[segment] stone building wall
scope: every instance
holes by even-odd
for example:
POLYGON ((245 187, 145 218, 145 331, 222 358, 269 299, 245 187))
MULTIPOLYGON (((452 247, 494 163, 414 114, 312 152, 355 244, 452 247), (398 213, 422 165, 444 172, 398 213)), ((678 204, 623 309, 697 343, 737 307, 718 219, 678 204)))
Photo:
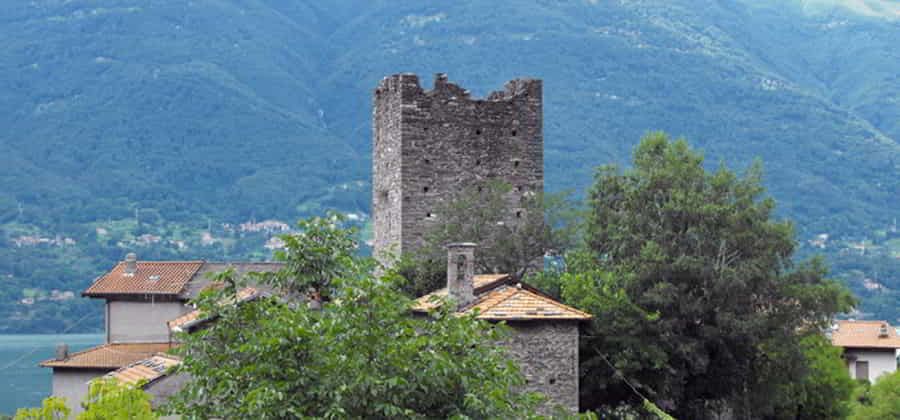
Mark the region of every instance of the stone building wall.
POLYGON ((510 356, 516 360, 527 382, 525 388, 528 391, 540 392, 548 398, 545 404, 540 408, 543 414, 552 414, 557 406, 577 413, 579 396, 578 369, 578 344, 579 336, 578 323, 574 321, 531 321, 527 322, 509 323, 515 333, 504 343, 510 356))
POLYGON ((492 93, 485 99, 471 99, 469 92, 448 81, 445 75, 437 74, 433 90, 422 90, 417 75, 403 74, 384 78, 375 91, 373 118, 373 190, 374 246, 376 256, 391 248, 396 254, 408 251, 420 244, 429 226, 440 220, 439 208, 456 194, 490 180, 502 180, 513 187, 509 197, 510 206, 507 222, 514 223, 522 214, 517 204, 523 195, 543 190, 542 84, 540 80, 518 79, 506 83, 504 90, 492 93))

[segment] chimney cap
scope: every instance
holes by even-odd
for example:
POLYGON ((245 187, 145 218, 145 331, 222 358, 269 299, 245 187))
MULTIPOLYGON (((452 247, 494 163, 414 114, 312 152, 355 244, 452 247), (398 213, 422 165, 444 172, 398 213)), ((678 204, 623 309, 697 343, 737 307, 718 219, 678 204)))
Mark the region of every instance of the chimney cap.
POLYGON ((477 244, 472 242, 457 242, 453 243, 446 244, 446 248, 450 249, 457 248, 473 248, 477 247, 477 244))
POLYGON ((128 252, 130 253, 126 254, 125 259, 127 261, 137 261, 137 257, 136 253, 132 252, 128 252))

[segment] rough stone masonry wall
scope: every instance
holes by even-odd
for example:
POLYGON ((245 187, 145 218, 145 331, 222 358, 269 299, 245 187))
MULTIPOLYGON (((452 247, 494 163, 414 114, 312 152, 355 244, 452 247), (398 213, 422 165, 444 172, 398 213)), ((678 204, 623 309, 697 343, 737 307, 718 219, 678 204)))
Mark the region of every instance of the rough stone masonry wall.
POLYGON ((502 180, 513 187, 508 198, 510 205, 507 222, 512 223, 523 215, 517 205, 522 195, 543 191, 542 84, 540 80, 518 79, 508 82, 503 91, 494 92, 484 99, 472 99, 467 91, 448 81, 445 75, 437 75, 433 90, 427 91, 421 88, 417 76, 405 74, 386 77, 376 90, 374 116, 373 209, 376 256, 393 244, 395 252, 407 252, 420 244, 428 228, 441 219, 438 211, 445 201, 452 200, 455 194, 490 180, 502 180))
POLYGON ((520 369, 527 381, 525 390, 543 393, 548 399, 540 409, 543 414, 552 414, 557 406, 577 413, 579 392, 578 375, 578 342, 579 334, 577 321, 531 321, 529 322, 509 323, 515 333, 504 343, 509 354, 518 362, 520 369))

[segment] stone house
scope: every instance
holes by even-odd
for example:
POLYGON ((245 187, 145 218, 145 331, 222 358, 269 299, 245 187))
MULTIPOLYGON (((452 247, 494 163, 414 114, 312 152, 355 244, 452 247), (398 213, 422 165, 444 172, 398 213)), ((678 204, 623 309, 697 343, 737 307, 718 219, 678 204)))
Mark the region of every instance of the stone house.
POLYGON ((850 376, 855 379, 864 379, 874 383, 881 375, 889 374, 897 371, 898 365, 898 353, 900 353, 900 337, 895 329, 885 321, 839 321, 831 333, 832 344, 844 349, 843 357, 847 365, 850 376))
POLYGON ((60 345, 55 358, 41 362, 41 366, 52 369, 52 396, 64 397, 75 415, 82 410, 80 403, 87 394, 89 381, 168 351, 174 346, 168 322, 189 313, 194 309, 186 304, 211 282, 209 275, 232 267, 239 272, 276 270, 282 265, 274 263, 219 263, 200 261, 138 261, 135 254, 129 254, 126 259, 98 278, 81 295, 85 297, 105 300, 105 339, 102 345, 70 354, 66 345, 60 345))
POLYGON ((511 327, 513 333, 502 345, 506 347, 508 353, 517 363, 526 380, 525 390, 542 393, 548 398, 540 409, 545 414, 552 413, 558 406, 573 413, 578 411, 579 379, 579 357, 578 352, 579 324, 591 319, 591 315, 561 303, 546 295, 540 291, 505 274, 474 275, 474 259, 475 243, 448 244, 447 286, 417 299, 414 311, 423 314, 440 306, 444 299, 451 299, 459 313, 476 313, 475 318, 492 322, 502 322, 511 327))

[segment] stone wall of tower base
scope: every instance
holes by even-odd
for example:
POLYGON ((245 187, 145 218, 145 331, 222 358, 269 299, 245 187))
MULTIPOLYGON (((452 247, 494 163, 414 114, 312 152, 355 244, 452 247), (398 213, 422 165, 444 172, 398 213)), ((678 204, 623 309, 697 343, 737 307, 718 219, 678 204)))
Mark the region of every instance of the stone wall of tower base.
POLYGON ((525 390, 542 393, 548 399, 540 408, 541 414, 553 414, 558 406, 573 413, 578 411, 579 384, 578 379, 578 345, 579 331, 577 322, 569 321, 531 321, 525 322, 508 323, 514 333, 504 343, 509 355, 517 362, 526 380, 525 390))

